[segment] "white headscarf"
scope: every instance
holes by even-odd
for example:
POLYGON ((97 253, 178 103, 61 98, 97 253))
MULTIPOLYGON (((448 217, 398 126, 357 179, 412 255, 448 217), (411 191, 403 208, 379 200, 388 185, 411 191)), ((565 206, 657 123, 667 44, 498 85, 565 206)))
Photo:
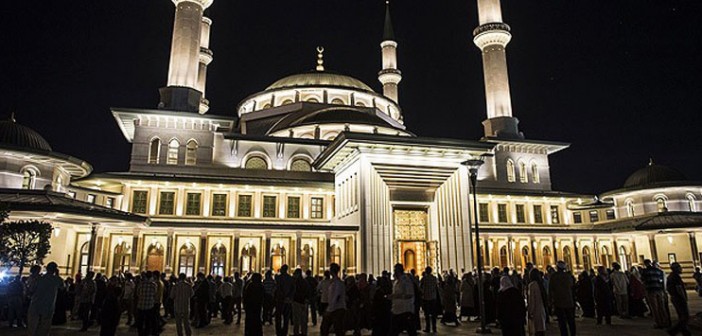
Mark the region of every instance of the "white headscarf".
POLYGON ((500 287, 499 292, 502 292, 510 288, 514 287, 513 283, 509 276, 502 276, 500 280, 500 287))

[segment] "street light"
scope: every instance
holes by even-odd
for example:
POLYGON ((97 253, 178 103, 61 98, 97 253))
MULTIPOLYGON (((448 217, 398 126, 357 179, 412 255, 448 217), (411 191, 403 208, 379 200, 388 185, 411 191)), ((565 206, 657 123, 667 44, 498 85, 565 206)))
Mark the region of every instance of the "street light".
POLYGON ((476 189, 477 179, 479 169, 484 163, 482 156, 480 158, 467 160, 461 164, 468 168, 472 193, 473 193, 473 211, 475 227, 476 246, 477 256, 478 280, 478 292, 480 307, 480 326, 475 332, 479 334, 491 334, 491 330, 486 327, 486 320, 484 296, 482 254, 480 243, 478 214, 477 195, 476 189))

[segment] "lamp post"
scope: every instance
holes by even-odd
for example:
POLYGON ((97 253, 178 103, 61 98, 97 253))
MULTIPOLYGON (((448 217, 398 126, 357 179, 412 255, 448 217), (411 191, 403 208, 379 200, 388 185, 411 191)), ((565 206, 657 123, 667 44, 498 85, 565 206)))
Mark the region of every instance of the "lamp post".
POLYGON ((473 211, 475 227, 476 246, 477 256, 478 280, 478 294, 480 307, 480 326, 476 331, 476 333, 483 334, 490 334, 491 330, 486 327, 486 320, 484 294, 483 277, 482 250, 481 252, 478 212, 477 196, 476 187, 479 168, 484 164, 484 160, 482 158, 467 160, 461 164, 468 167, 471 188, 473 195, 473 211))

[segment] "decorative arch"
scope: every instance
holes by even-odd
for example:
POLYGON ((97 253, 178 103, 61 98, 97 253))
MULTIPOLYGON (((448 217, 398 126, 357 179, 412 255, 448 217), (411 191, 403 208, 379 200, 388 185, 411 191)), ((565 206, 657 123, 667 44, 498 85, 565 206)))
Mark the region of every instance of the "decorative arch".
POLYGON ((610 251, 608 246, 607 245, 603 245, 602 247, 601 245, 601 256, 600 254, 601 264, 602 266, 609 267, 610 265, 611 260, 610 259, 610 251))
POLYGON ((210 252, 210 274, 214 275, 225 276, 227 250, 225 246, 220 243, 213 246, 210 252))
POLYGON ((261 152, 255 152, 248 154, 244 161, 244 169, 255 169, 266 170, 270 168, 270 160, 267 155, 261 152))
POLYGON ((305 155, 296 155, 291 158, 289 166, 289 170, 294 171, 304 171, 308 172, 312 171, 312 167, 311 164, 312 160, 305 155))
POLYGON ((550 250, 549 246, 544 246, 542 250, 542 254, 543 264, 544 268, 553 264, 552 260, 551 249, 550 250))
POLYGON ((195 139, 191 139, 187 141, 186 145, 185 164, 188 165, 196 165, 197 161, 197 153, 199 145, 195 139))
POLYGON ((187 277, 193 277, 195 274, 195 263, 196 253, 194 245, 191 243, 186 243, 181 246, 179 252, 179 256, 178 273, 185 273, 187 277))
POLYGON ((507 159, 506 164, 506 169, 507 181, 511 183, 516 181, 515 165, 513 160, 511 159, 507 159))
POLYGON ((572 268, 572 255, 571 250, 569 246, 564 246, 563 249, 563 258, 567 266, 567 269, 571 270, 572 268))
POLYGON ((686 196, 686 198, 688 206, 688 210, 692 212, 697 211, 696 208, 696 198, 694 194, 690 193, 689 192, 686 196))
POLYGON ((40 176, 40 170, 34 166, 30 165, 24 167, 19 171, 22 175, 22 184, 21 189, 36 189, 36 181, 38 176, 40 176))
POLYGON ((302 249, 301 252, 301 256, 300 267, 303 271, 310 270, 314 270, 314 250, 309 244, 305 244, 302 249))
POLYGON ((146 270, 159 270, 163 267, 164 263, 164 251, 163 247, 160 243, 156 242, 152 242, 149 246, 147 250, 146 263, 145 261, 146 270))
POLYGON ((625 202, 625 204, 627 212, 627 216, 629 217, 633 217, 635 216, 635 212, 634 201, 631 199, 627 199, 625 202))
POLYGON ((167 161, 166 163, 170 165, 176 165, 178 164, 179 154, 180 142, 175 138, 174 138, 169 141, 168 146, 167 157, 167 161))
POLYGON ((624 245, 620 246, 619 247, 619 261, 622 268, 622 270, 627 270, 631 264, 631 258, 624 245))
POLYGON ((335 263, 341 266, 342 266, 342 252, 341 247, 336 245, 332 245, 331 247, 330 260, 331 263, 335 263))
POLYGON ((592 262, 590 248, 587 246, 583 246, 582 250, 583 266, 584 269, 589 272, 592 268, 592 262))
POLYGON ((528 183, 529 181, 528 175, 528 171, 526 163, 520 160, 518 163, 519 169, 520 184, 521 183, 528 183))
POLYGON ((522 269, 526 269, 526 265, 530 262, 530 251, 528 246, 524 246, 521 250, 522 264, 522 269))
POLYGON ((270 102, 268 102, 264 104, 261 108, 262 109, 266 109, 271 108, 271 106, 270 102))
POLYGON ((540 183, 540 176, 539 167, 537 163, 536 162, 532 162, 531 165, 531 171, 532 179, 533 183, 540 183))
POLYGON ((285 247, 278 243, 271 250, 271 268, 274 272, 278 272, 283 264, 287 264, 287 252, 285 247))
POLYGON ((319 103, 320 101, 317 97, 313 96, 310 96, 305 98, 305 102, 314 103, 319 103))
POLYGON ((502 246, 499 251, 500 259, 500 266, 501 268, 508 267, 509 262, 508 257, 507 246, 502 246))
POLYGON ((332 140, 338 136, 339 132, 335 131, 330 131, 332 132, 327 132, 322 138, 322 139, 327 140, 332 140))
POLYGON ((340 98, 334 98, 331 100, 331 104, 340 105, 345 105, 345 102, 340 98))
POLYGON ((160 138, 156 137, 154 137, 150 142, 149 148, 148 161, 149 164, 158 164, 160 156, 161 142, 160 138))
POLYGON ((83 275, 87 274, 89 267, 90 244, 89 240, 84 243, 81 246, 79 260, 79 269, 78 267, 79 272, 83 275))
POLYGON ((256 247, 247 243, 244 246, 241 251, 241 255, 240 268, 242 273, 246 273, 255 272, 256 268, 256 247))
POLYGON ((656 203, 658 212, 667 212, 668 210, 667 204, 668 200, 667 196, 663 194, 656 194, 653 198, 653 199, 656 203))
POLYGON ((131 261, 132 247, 124 241, 115 246, 114 250, 113 267, 113 275, 120 273, 125 273, 130 271, 131 261))

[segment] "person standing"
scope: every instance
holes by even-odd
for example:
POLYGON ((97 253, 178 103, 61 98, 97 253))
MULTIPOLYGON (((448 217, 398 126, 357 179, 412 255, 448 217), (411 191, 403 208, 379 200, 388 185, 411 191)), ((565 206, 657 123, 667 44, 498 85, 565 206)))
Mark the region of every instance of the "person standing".
POLYGON ((500 287, 497 296, 497 318, 500 324, 502 335, 509 336, 522 336, 526 333, 524 330, 526 311, 521 291, 513 286, 513 282, 509 275, 502 275, 500 279, 500 287))
POLYGON ((250 281, 246 286, 243 292, 243 303, 246 313, 244 331, 244 336, 262 336, 263 334, 262 328, 261 313, 264 301, 264 289, 260 273, 254 273, 251 277, 250 281))
POLYGON ((414 301, 415 297, 414 288, 412 281, 406 273, 405 275, 403 265, 398 263, 394 267, 394 281, 392 294, 390 296, 392 303, 392 319, 390 336, 398 336, 402 331, 406 331, 411 336, 416 336, 416 332, 414 318, 414 301))
POLYGON ((210 289, 209 283, 206 279, 204 273, 200 272, 197 275, 197 281, 194 289, 195 293, 196 311, 197 311, 196 318, 197 323, 195 328, 202 328, 209 324, 209 321, 207 309, 209 302, 210 295, 209 294, 210 289))
POLYGON ((129 326, 133 323, 134 315, 134 305, 135 285, 133 279, 132 273, 126 273, 124 279, 122 288, 121 303, 122 310, 127 312, 127 320, 126 325, 129 326))
POLYGON ((692 335, 688 328, 688 324, 690 316, 688 305, 688 300, 684 282, 682 280, 681 276, 682 272, 682 268, 680 264, 676 262, 670 265, 672 271, 667 280, 667 289, 674 307, 678 316, 678 322, 671 328, 667 330, 670 335, 676 335, 680 333, 685 336, 692 335))
POLYGON ((48 335, 49 333, 54 312, 57 294, 59 289, 63 287, 63 281, 58 275, 58 267, 56 263, 52 262, 46 266, 46 274, 36 279, 30 301, 28 312, 28 329, 29 335, 36 336, 48 335))
POLYGON ((648 303, 655 322, 655 328, 659 329, 670 327, 670 319, 667 308, 666 299, 666 295, 664 289, 664 272, 658 268, 654 266, 650 259, 646 259, 644 262, 645 267, 642 272, 642 278, 646 291, 646 299, 648 303))
POLYGON ((95 298, 96 290, 96 286, 95 282, 93 278, 95 274, 91 271, 87 271, 85 278, 81 282, 77 290, 80 294, 79 295, 79 303, 80 303, 78 315, 82 321, 82 327, 79 331, 87 331, 92 323, 90 316, 90 312, 94 302, 95 298))
POLYGON ((431 332, 436 332, 437 314, 437 306, 438 280, 432 273, 433 271, 431 267, 426 267, 422 278, 420 281, 420 286, 422 302, 422 309, 425 315, 425 327, 424 332, 428 333, 431 332))
POLYGON ((345 285, 339 278, 340 267, 337 263, 332 263, 329 269, 329 273, 331 277, 328 286, 327 292, 328 304, 326 307, 320 329, 320 334, 323 336, 328 336, 332 325, 334 328, 334 332, 336 336, 345 336, 344 319, 346 308, 346 296, 345 285))
MULTIPOLYGON (((237 317, 236 325, 239 325, 241 320, 242 312, 242 298, 244 285, 244 281, 240 278, 240 274, 236 271, 232 283, 232 308, 236 311, 237 317)), ((230 309, 230 315, 232 310, 230 309)))
POLYGON ((136 289, 136 323, 139 336, 145 336, 152 335, 156 328, 155 324, 156 320, 154 309, 156 302, 158 289, 156 283, 152 280, 153 275, 151 272, 142 273, 142 279, 136 289))
POLYGON ((572 275, 567 272, 566 262, 562 261, 557 261, 557 271, 553 272, 548 283, 548 289, 549 297, 552 302, 558 321, 561 336, 565 336, 572 335, 576 335, 575 316, 575 304, 573 296, 574 280, 572 275))
POLYGON ((319 300, 319 296, 317 290, 318 282, 314 276, 313 276, 312 272, 309 268, 306 272, 305 280, 308 284, 308 287, 311 291, 310 295, 309 304, 310 315, 312 322, 312 326, 317 326, 317 301, 319 300))
POLYGON ((614 270, 610 276, 612 286, 612 290, 616 303, 617 307, 617 311, 620 317, 625 319, 629 318, 629 293, 628 289, 629 285, 629 281, 627 275, 621 270, 621 266, 616 262, 612 264, 614 270))
POLYGON ((594 292, 593 287, 592 280, 587 271, 583 271, 578 275, 578 280, 576 284, 576 298, 582 310, 583 317, 588 318, 595 318, 594 292))
POLYGON ((280 267, 280 274, 277 275, 275 279, 276 283, 276 288, 274 293, 275 311, 276 335, 279 336, 287 336, 292 313, 292 304, 295 291, 294 283, 292 278, 288 273, 288 265, 285 264, 280 267))
POLYGON ((218 297, 220 297, 222 301, 222 317, 226 325, 232 324, 233 320, 232 312, 233 302, 233 293, 234 285, 233 285, 230 277, 225 277, 222 283, 217 290, 218 297))
POLYGON ((527 287, 527 311, 530 324, 530 330, 533 329, 535 336, 544 336, 546 328, 546 292, 543 284, 543 280, 540 270, 532 268, 529 274, 529 281, 527 287))
POLYGON ((476 297, 475 293, 476 289, 475 282, 472 273, 465 273, 462 279, 460 289, 461 287, 460 302, 460 316, 466 320, 464 321, 470 321, 472 317, 476 316, 475 310, 475 305, 476 297))
POLYGON ((318 284, 316 290, 319 296, 319 312, 322 317, 325 312, 329 302, 328 297, 328 289, 331 282, 331 275, 329 269, 324 272, 323 278, 318 284))
POLYGON ((612 307, 613 298, 612 287, 610 283, 610 279, 604 266, 598 266, 598 274, 595 280, 595 295, 594 293, 597 316, 597 323, 598 325, 602 323, 603 317, 607 325, 611 325, 612 307))
POLYGON ((272 271, 268 270, 265 274, 265 278, 263 281, 262 285, 264 289, 263 306, 263 322, 272 325, 273 323, 273 319, 272 315, 274 306, 274 300, 273 296, 275 292, 276 287, 276 283, 272 275, 272 271))
POLYGON ((310 293, 311 291, 308 284, 302 276, 302 270, 299 268, 294 271, 293 275, 295 290, 292 304, 293 328, 293 335, 299 336, 300 335, 307 336, 308 312, 307 302, 311 296, 310 293))
POLYGON ((696 282, 696 291, 701 298, 702 296, 702 272, 700 268, 701 267, 695 267, 695 271, 693 275, 693 278, 696 282))
POLYGON ((170 293, 170 297, 173 301, 176 325, 177 332, 178 336, 183 336, 183 329, 185 329, 185 336, 191 336, 192 332, 190 326, 189 320, 191 299, 194 295, 194 291, 191 285, 186 280, 186 276, 184 273, 180 273, 176 284, 172 286, 170 293))
POLYGON ((102 305, 100 308, 100 336, 114 336, 121 316, 120 301, 122 289, 119 284, 119 280, 116 276, 112 276, 108 282, 106 289, 105 296, 102 305))

